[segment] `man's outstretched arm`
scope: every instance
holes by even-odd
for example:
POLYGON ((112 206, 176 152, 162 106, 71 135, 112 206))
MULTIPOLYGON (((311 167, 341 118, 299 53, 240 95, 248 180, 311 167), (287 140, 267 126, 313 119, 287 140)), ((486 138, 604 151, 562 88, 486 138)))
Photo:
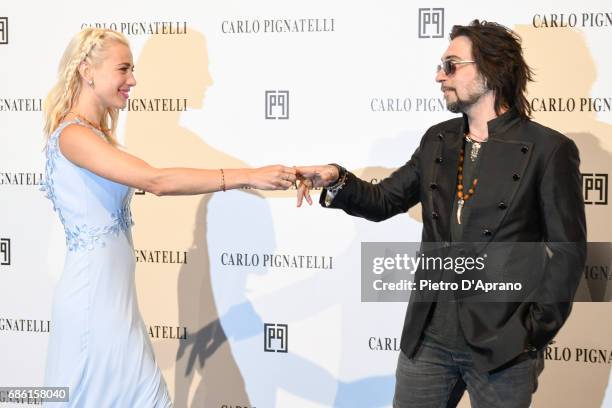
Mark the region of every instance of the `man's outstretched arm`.
POLYGON ((324 187, 319 202, 324 206, 332 208, 340 208, 350 215, 362 217, 372 221, 381 221, 389 218, 397 214, 405 212, 420 201, 420 146, 408 162, 377 184, 373 184, 360 179, 352 173, 347 171, 345 175, 336 165, 310 166, 304 166, 296 167, 298 177, 301 181, 298 189, 297 198, 298 208, 302 203, 304 198, 311 205, 310 188, 324 187))

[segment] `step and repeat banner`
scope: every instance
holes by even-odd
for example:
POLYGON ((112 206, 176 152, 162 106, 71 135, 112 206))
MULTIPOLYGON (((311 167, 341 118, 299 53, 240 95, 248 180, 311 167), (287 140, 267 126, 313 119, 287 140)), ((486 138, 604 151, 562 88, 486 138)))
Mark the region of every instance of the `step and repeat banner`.
MULTIPOLYGON (((477 18, 502 23, 519 33, 537 81, 528 88, 534 119, 571 137, 580 149, 590 251, 580 290, 580 299, 596 301, 576 303, 569 321, 546 352, 546 364, 533 407, 612 407, 612 296, 610 267, 612 232, 609 179, 612 168, 612 9, 607 1, 498 2, 404 1, 187 1, 157 2, 109 0, 92 4, 69 0, 35 3, 5 0, 0 5, 0 386, 38 386, 43 382, 47 342, 52 326, 50 306, 66 253, 63 229, 49 202, 39 190, 44 168, 41 102, 55 80, 60 57, 70 38, 83 27, 107 27, 124 33, 132 44, 138 84, 120 117, 118 137, 126 150, 159 167, 236 168, 281 163, 286 165, 340 163, 374 184, 408 160, 428 126, 452 117, 434 80, 435 67, 447 46, 451 27, 477 18)), ((317 206, 296 209, 295 190, 272 193, 244 190, 189 197, 160 197, 137 191, 132 201, 138 301, 161 368, 176 407, 258 408, 285 407, 390 407, 405 303, 361 303, 360 250, 361 242, 419 241, 421 232, 420 206, 382 223, 373 223, 317 206)), ((32 405, 26 401, 1 406, 32 405)), ((470 407, 466 397, 460 406, 470 407)))

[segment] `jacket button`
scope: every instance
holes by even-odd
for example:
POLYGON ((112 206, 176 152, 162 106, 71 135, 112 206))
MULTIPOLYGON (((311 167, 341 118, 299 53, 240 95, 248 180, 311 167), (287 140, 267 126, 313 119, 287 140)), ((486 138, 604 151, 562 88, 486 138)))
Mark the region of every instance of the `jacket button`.
POLYGON ((444 139, 444 135, 441 133, 439 133, 438 136, 439 139, 442 140, 444 139))
POLYGON ((436 157, 435 162, 439 164, 443 162, 443 158, 440 156, 438 157, 436 157))
POLYGON ((490 230, 486 229, 485 229, 482 234, 487 237, 491 236, 492 234, 492 232, 490 230))
POLYGON ((505 210, 507 207, 506 203, 502 201, 502 202, 499 203, 498 206, 499 209, 505 210))
POLYGON ((526 153, 528 152, 529 148, 528 146, 523 145, 521 148, 521 152, 525 154, 526 153))
POLYGON ((434 182, 433 181, 430 185, 430 187, 432 190, 436 190, 438 187, 438 185, 434 182))
POLYGON ((518 181, 520 179, 520 175, 515 173, 514 175, 513 173, 513 177, 512 175, 514 181, 518 181))
POLYGON ((435 220, 437 220, 439 218, 439 214, 437 212, 433 211, 431 214, 432 218, 435 220))

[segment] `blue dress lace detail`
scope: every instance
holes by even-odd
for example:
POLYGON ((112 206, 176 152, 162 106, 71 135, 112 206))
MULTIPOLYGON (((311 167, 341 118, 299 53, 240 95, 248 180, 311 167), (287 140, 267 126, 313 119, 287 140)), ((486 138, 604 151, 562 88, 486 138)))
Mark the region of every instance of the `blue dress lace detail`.
POLYGON ((62 213, 62 209, 57 203, 54 184, 54 174, 58 160, 66 160, 61 153, 59 146, 59 136, 65 127, 71 124, 79 124, 90 128, 101 137, 105 138, 103 134, 97 129, 91 127, 78 119, 77 120, 62 123, 50 137, 46 149, 46 156, 45 177, 42 183, 40 190, 46 193, 46 197, 50 199, 53 204, 53 208, 57 213, 65 231, 67 248, 71 251, 82 249, 92 250, 96 245, 105 246, 104 236, 108 234, 114 234, 116 237, 121 231, 125 232, 134 224, 132 218, 130 209, 131 191, 120 209, 110 213, 110 219, 108 225, 89 225, 85 223, 76 224, 68 223, 62 213))

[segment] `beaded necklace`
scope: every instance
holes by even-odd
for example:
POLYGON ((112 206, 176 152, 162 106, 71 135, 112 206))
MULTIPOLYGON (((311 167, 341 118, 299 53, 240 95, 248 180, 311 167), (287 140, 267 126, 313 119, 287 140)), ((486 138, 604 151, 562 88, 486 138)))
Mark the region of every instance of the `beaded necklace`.
POLYGON ((465 156, 465 151, 463 147, 460 152, 459 162, 457 176, 457 196, 458 200, 457 205, 457 220, 458 224, 461 224, 461 216, 462 210, 466 202, 474 195, 478 181, 478 177, 475 177, 469 189, 465 193, 465 188, 463 184, 463 168, 465 156))

